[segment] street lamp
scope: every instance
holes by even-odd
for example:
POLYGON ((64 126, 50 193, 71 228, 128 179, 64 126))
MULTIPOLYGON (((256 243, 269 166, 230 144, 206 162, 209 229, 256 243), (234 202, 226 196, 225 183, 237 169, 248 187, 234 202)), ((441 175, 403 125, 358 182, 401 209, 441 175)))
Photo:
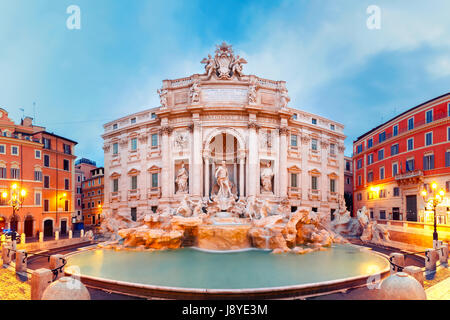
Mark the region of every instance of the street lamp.
POLYGON ((428 193, 427 190, 424 189, 421 193, 422 196, 425 203, 425 204, 429 204, 433 207, 434 221, 433 243, 433 248, 437 248, 438 241, 437 224, 436 208, 438 204, 440 204, 443 200, 445 193, 443 189, 438 190, 437 192, 438 187, 437 183, 433 182, 431 185, 432 193, 429 196, 428 193))
MULTIPOLYGON (((12 217, 15 217, 16 213, 16 211, 18 211, 22 205, 25 199, 27 193, 28 192, 24 189, 19 188, 17 184, 15 183, 11 185, 10 195, 7 191, 3 191, 1 195, 4 200, 8 202, 11 206, 13 210, 13 214, 12 217), (8 201, 8 197, 9 195, 9 200, 8 201)), ((17 230, 12 230, 11 240, 12 240, 14 244, 16 240, 16 234, 17 230)))

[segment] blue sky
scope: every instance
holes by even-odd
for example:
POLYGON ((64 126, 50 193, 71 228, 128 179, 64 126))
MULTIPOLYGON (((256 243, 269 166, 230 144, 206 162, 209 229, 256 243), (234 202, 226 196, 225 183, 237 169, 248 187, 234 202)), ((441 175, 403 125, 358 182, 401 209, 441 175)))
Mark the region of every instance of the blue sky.
POLYGON ((36 123, 47 127, 49 131, 78 141, 76 155, 96 160, 99 165, 103 164, 102 135, 104 123, 122 116, 159 105, 157 92, 162 80, 204 72, 200 60, 214 51, 215 45, 224 41, 233 44, 236 53, 246 58, 245 72, 276 80, 286 80, 291 98, 290 106, 327 117, 346 125, 346 154, 350 154, 353 139, 404 110, 450 91, 450 1, 351 1, 284 1, 192 0, 188 1, 62 0, 0 0, 0 105, 8 110, 14 120, 19 121, 22 113, 18 108, 24 108, 26 115, 34 116, 32 102, 36 102, 36 123), (381 30, 370 30, 366 27, 367 7, 373 4, 381 8, 381 30), (66 29, 68 5, 78 5, 81 10, 81 30, 66 29))

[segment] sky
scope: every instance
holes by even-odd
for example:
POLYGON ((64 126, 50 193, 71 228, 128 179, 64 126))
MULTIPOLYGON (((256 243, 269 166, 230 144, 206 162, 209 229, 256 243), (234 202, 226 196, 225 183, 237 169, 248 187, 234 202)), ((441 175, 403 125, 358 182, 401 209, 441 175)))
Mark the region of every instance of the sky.
POLYGON ((442 0, 419 1, 309 0, 266 0, 250 1, 236 0, 166 0, 162 1, 138 0, 32 0, 0 0, 0 104, 17 123, 24 114, 35 118, 35 123, 46 127, 48 131, 77 141, 76 154, 96 161, 98 165, 103 165, 103 124, 131 113, 159 106, 159 98, 156 91, 162 84, 162 80, 183 77, 204 71, 201 60, 215 50, 215 45, 225 41, 233 45, 234 51, 248 61, 243 72, 274 80, 286 80, 291 100, 289 106, 327 117, 345 125, 346 155, 351 155, 353 140, 379 124, 412 107, 450 91, 450 1, 442 0), (71 4, 80 7, 80 29, 67 29, 66 21, 72 15, 66 11, 71 4), (373 15, 366 10, 372 4, 380 9, 380 29, 368 29, 367 20, 373 15))

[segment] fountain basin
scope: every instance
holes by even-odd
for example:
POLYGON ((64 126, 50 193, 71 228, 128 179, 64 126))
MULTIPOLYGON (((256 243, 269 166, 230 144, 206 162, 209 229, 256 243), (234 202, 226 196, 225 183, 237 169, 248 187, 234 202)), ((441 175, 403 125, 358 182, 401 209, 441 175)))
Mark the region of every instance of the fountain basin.
MULTIPOLYGON (((93 249, 79 252, 67 256, 69 266, 79 266, 81 273, 81 280, 85 285, 138 296, 177 299, 261 299, 311 295, 366 285, 369 278, 382 279, 389 274, 389 262, 385 256, 351 245, 334 245, 329 250, 300 255, 292 253, 272 254, 266 251, 253 249, 242 252, 218 253, 200 251, 192 248, 149 252, 119 251, 103 249, 93 249)), ((70 274, 68 267, 66 273, 70 274)))

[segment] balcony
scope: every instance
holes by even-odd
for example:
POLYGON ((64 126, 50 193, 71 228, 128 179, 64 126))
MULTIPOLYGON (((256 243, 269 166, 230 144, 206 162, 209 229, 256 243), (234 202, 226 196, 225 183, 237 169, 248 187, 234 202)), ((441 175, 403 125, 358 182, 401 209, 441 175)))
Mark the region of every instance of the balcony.
POLYGON ((161 195, 161 187, 152 187, 147 189, 147 195, 148 199, 157 198, 159 198, 161 195))
POLYGON ((338 202, 339 196, 338 198, 338 193, 336 192, 328 192, 328 201, 331 202, 338 202))
POLYGON ((135 200, 139 200, 140 198, 140 194, 139 189, 134 189, 136 190, 128 190, 128 201, 135 200))
POLYGON ((310 200, 320 200, 321 195, 321 191, 317 189, 309 189, 308 194, 309 201, 310 200))
POLYGON ((288 194, 289 198, 299 198, 299 200, 302 196, 302 193, 301 188, 297 187, 289 187, 288 190, 288 194))
POLYGON ((110 193, 110 197, 111 201, 120 201, 121 199, 120 191, 116 192, 112 192, 110 193))
POLYGON ((423 171, 419 170, 416 170, 404 173, 395 175, 395 179, 399 185, 415 184, 422 183, 423 179, 423 171))

